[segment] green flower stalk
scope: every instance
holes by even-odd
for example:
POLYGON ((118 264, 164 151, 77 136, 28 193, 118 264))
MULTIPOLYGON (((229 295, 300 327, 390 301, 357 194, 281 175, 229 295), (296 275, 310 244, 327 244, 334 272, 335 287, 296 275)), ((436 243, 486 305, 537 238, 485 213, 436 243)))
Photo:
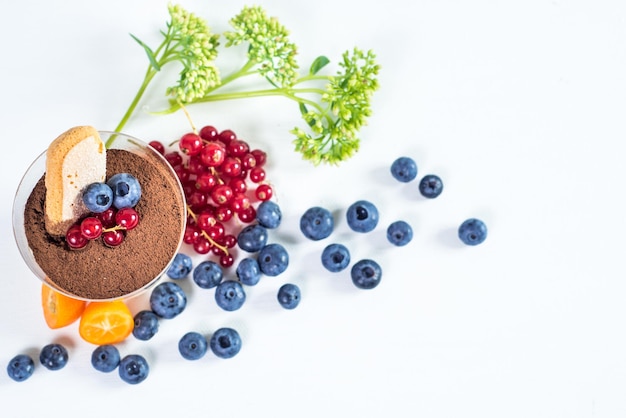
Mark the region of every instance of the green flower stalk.
MULTIPOLYGON (((177 62, 183 65, 177 85, 167 88, 167 94, 177 97, 182 101, 188 102, 199 96, 203 96, 211 88, 220 84, 219 72, 213 61, 218 56, 219 35, 212 34, 205 21, 177 5, 169 5, 168 9, 171 19, 167 24, 166 32, 162 32, 163 40, 159 46, 154 50, 131 34, 134 40, 142 46, 147 55, 150 64, 147 69, 142 83, 132 102, 116 128, 114 132, 121 132, 124 127, 134 113, 142 97, 150 83, 157 74, 168 63, 177 62)), ((113 136, 109 141, 115 140, 113 136)), ((107 148, 111 143, 107 143, 107 148)))
POLYGON ((171 113, 191 104, 245 98, 268 96, 282 96, 298 104, 305 126, 292 128, 294 149, 315 165, 321 163, 336 164, 349 158, 359 149, 358 133, 372 113, 371 106, 372 95, 379 87, 377 76, 380 68, 372 51, 364 52, 357 48, 344 53, 337 74, 323 75, 320 71, 331 62, 323 55, 314 60, 307 73, 301 74, 296 58, 298 49, 289 39, 289 31, 274 18, 269 17, 260 6, 246 7, 229 22, 233 29, 224 33, 225 48, 247 47, 247 60, 239 69, 221 77, 214 60, 217 56, 220 36, 212 34, 205 21, 180 7, 169 5, 170 19, 162 43, 154 50, 133 36, 146 52, 150 63, 142 85, 116 130, 121 131, 135 111, 140 100, 150 82, 163 66, 173 61, 183 65, 176 85, 167 88, 170 107, 159 113, 171 113), (268 85, 262 88, 247 90, 232 89, 228 92, 220 92, 222 88, 250 76, 260 77, 268 85))

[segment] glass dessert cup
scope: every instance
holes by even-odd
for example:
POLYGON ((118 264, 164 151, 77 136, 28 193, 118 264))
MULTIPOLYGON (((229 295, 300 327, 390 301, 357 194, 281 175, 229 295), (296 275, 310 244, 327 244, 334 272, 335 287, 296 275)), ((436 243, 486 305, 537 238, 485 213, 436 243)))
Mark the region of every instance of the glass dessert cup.
POLYGON ((100 131, 100 137, 107 146, 107 177, 115 173, 109 172, 109 162, 122 166, 120 161, 133 160, 135 173, 129 171, 137 177, 142 187, 142 196, 136 208, 141 221, 135 229, 126 232, 126 238, 119 247, 109 248, 100 243, 90 242, 85 249, 71 251, 63 241, 55 242, 41 230, 33 233, 34 225, 43 223, 36 219, 33 223, 34 212, 42 218, 41 207, 33 208, 35 189, 41 190, 46 167, 46 151, 39 155, 26 171, 19 185, 14 199, 12 219, 14 234, 19 251, 30 270, 45 284, 64 295, 77 299, 89 301, 104 301, 133 298, 151 288, 165 272, 172 262, 182 243, 186 220, 186 210, 184 192, 175 172, 162 155, 141 140, 119 133, 100 131), (92 268, 84 268, 87 273, 81 272, 82 265, 94 260, 106 260, 92 268), (165 193, 166 200, 159 198, 150 192, 165 193), (51 260, 55 263, 54 275, 49 265, 51 260), (97 283, 98 291, 86 290, 97 283), (75 273, 78 280, 71 281, 75 273))

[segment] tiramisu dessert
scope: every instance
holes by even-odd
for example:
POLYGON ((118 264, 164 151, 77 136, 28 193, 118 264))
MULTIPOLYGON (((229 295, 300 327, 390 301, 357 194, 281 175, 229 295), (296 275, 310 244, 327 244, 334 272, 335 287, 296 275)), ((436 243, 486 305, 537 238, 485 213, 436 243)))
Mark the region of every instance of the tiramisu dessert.
POLYGON ((91 301, 104 301, 129 297, 150 286, 164 272, 179 249, 185 224, 186 212, 183 192, 175 174, 164 158, 146 144, 119 134, 100 133, 89 125, 70 129, 52 142, 45 155, 45 171, 28 197, 24 207, 24 233, 32 256, 38 267, 46 275, 42 279, 52 288, 71 297, 91 301), (103 137, 115 136, 106 147, 103 137))

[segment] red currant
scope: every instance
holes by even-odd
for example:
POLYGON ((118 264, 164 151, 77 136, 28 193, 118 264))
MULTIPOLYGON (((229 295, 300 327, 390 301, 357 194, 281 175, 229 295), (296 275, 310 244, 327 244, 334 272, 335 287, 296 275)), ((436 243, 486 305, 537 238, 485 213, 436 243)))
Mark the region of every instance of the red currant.
POLYGON ((238 158, 232 157, 226 157, 223 162, 220 168, 221 172, 226 175, 230 177, 236 177, 241 174, 242 168, 241 162, 238 158))
POLYGON ((223 237, 218 241, 221 246, 228 248, 234 248, 237 243, 237 237, 232 234, 227 234, 225 233, 223 237))
POLYGON ((219 259, 219 264, 223 267, 227 268, 232 266, 234 263, 234 257, 230 254, 222 254, 219 259))
POLYGON ((199 254, 207 254, 211 249, 211 244, 207 239, 202 236, 201 236, 193 243, 193 247, 195 251, 199 254))
POLYGON ((127 230, 131 230, 137 226, 139 222, 139 216, 137 212, 132 208, 128 207, 124 208, 118 210, 115 216, 116 224, 127 230))
POLYGON ((207 172, 199 175, 196 179, 195 186, 198 191, 205 192, 209 192, 218 184, 218 180, 216 176, 211 173, 207 172))
POLYGON ((189 173, 199 175, 203 173, 207 172, 207 168, 204 164, 200 156, 198 155, 190 158, 189 159, 187 163, 187 169, 189 173))
POLYGON ((264 165, 266 161, 267 155, 265 151, 259 149, 255 149, 250 152, 255 158, 255 165, 260 167, 264 165))
POLYGON ((215 187, 211 193, 211 196, 214 202, 218 205, 223 205, 227 203, 233 198, 233 192, 229 185, 222 184, 215 187))
POLYGON ((225 234, 220 242, 223 245, 227 248, 234 248, 237 243, 237 239, 234 235, 230 234, 225 234))
POLYGON ((241 161, 243 169, 247 170, 255 167, 256 165, 256 159, 254 155, 250 152, 247 153, 241 157, 241 161))
POLYGON ((65 239, 69 247, 74 250, 81 249, 87 245, 89 240, 83 235, 81 231, 81 227, 78 223, 70 227, 66 233, 65 239))
POLYGON ((232 139, 227 145, 227 149, 229 153, 233 156, 238 157, 243 157, 249 150, 249 145, 245 141, 238 139, 232 139))
POLYGON ((187 244, 191 245, 196 242, 201 235, 201 234, 197 227, 188 223, 186 226, 184 234, 183 241, 187 244))
POLYGON ((248 175, 248 171, 243 169, 242 169, 238 177, 244 180, 245 181, 248 175))
POLYGON ((216 128, 212 126, 208 125, 209 126, 205 126, 200 130, 199 134, 201 138, 207 141, 211 141, 216 140, 218 136, 218 132, 216 128))
POLYGON ((207 194, 201 191, 195 190, 187 196, 187 203, 192 210, 197 211, 201 210, 206 207, 208 199, 207 194))
POLYGON ((196 187, 195 182, 194 180, 187 180, 189 181, 182 182, 182 185, 185 196, 187 198, 193 193, 197 191, 196 187))
POLYGON ((117 229, 115 230, 111 230, 103 232, 102 235, 103 242, 110 247, 116 247, 120 245, 124 241, 125 235, 122 230, 117 229))
POLYGON ((262 184, 257 187, 255 191, 255 195, 259 200, 264 201, 269 200, 272 198, 273 194, 273 190, 271 186, 267 184, 262 184))
POLYGON ((250 205, 245 209, 237 213, 238 216, 241 221, 245 223, 249 223, 253 222, 256 218, 256 210, 254 206, 250 205))
POLYGON ((247 185, 245 180, 241 178, 233 178, 228 183, 234 193, 245 193, 247 190, 247 185))
POLYGON ((164 155, 166 159, 170 164, 173 167, 177 166, 182 164, 183 160, 181 155, 177 152, 175 151, 171 151, 173 152, 169 152, 164 155))
POLYGON ((201 161, 208 167, 216 167, 221 165, 226 157, 226 149, 220 144, 216 142, 210 142, 205 144, 200 154, 201 161))
POLYGON ((232 209, 227 205, 224 205, 220 206, 216 209, 215 214, 216 218, 221 222, 226 222, 233 218, 233 214, 234 214, 232 209))
POLYGON ((223 143, 227 145, 232 141, 236 139, 236 137, 235 133, 231 130, 227 129, 219 133, 218 139, 223 143))
POLYGON ((235 194, 230 202, 230 206, 235 213, 240 213, 243 211, 248 209, 251 205, 249 198, 245 194, 241 193, 235 194))
POLYGON ((207 211, 203 211, 197 215, 196 220, 196 225, 200 230, 207 231, 217 223, 217 219, 211 212, 207 211))
POLYGON ((220 246, 213 246, 212 248, 211 246, 211 251, 214 255, 219 256, 220 256, 225 253, 224 249, 219 247, 220 246))
POLYGON ((103 229, 102 222, 96 216, 90 216, 83 219, 80 224, 80 230, 82 234, 86 239, 91 240, 97 239, 101 236, 103 229))
POLYGON ((212 240, 216 241, 220 239, 224 236, 225 233, 225 229, 223 224, 219 222, 217 222, 207 230, 207 233, 212 240))
POLYGON ((100 213, 95 214, 95 216, 99 219, 101 223, 103 228, 110 228, 116 225, 115 217, 116 211, 113 207, 110 208, 100 213))
POLYGON ((255 183, 259 183, 263 181, 266 177, 266 173, 264 169, 260 167, 254 167, 249 171, 250 180, 255 183))
POLYGON ((182 152, 187 155, 192 156, 199 154, 203 148, 203 144, 202 139, 198 134, 192 133, 187 133, 181 137, 179 143, 179 147, 182 152))
POLYGON ((154 140, 149 142, 149 145, 162 155, 165 153, 165 148, 163 144, 159 141, 154 140))

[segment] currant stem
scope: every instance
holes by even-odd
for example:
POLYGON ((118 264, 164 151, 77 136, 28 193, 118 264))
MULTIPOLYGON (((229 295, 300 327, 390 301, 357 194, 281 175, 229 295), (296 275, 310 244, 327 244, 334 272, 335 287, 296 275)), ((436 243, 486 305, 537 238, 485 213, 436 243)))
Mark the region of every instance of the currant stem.
POLYGON ((224 184, 224 182, 222 178, 220 177, 218 172, 215 167, 210 167, 210 171, 216 178, 219 185, 224 184))
POLYGON ((127 230, 127 228, 123 226, 119 225, 115 225, 115 226, 108 228, 104 228, 102 231, 102 233, 109 232, 111 232, 119 230, 127 230))
MULTIPOLYGON (((228 248, 219 244, 210 237, 204 230, 200 230, 201 235, 212 245, 216 247, 222 251, 225 255, 229 255, 228 248)), ((186 205, 186 208, 188 213, 192 218, 195 222, 197 219, 197 215, 193 212, 189 206, 190 205, 186 205)))
POLYGON ((198 131, 192 120, 191 116, 185 106, 178 99, 176 100, 178 105, 182 110, 191 126, 193 133, 198 134, 198 131))

